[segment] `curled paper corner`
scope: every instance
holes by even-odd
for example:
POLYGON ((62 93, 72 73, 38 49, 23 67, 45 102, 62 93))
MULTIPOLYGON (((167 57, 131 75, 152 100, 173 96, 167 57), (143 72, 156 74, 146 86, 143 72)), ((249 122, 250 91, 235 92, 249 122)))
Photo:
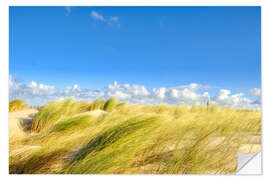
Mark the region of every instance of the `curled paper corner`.
POLYGON ((247 153, 242 153, 238 152, 238 167, 236 171, 236 174, 239 175, 262 175, 262 171, 261 156, 261 151, 260 151, 256 153, 246 154, 247 153))

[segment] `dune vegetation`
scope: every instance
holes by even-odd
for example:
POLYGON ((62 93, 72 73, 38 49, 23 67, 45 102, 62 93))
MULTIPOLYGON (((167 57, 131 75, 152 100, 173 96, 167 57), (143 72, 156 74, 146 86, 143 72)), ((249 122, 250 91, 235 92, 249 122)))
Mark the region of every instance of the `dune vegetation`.
POLYGON ((231 109, 227 107, 210 106, 184 106, 160 105, 133 105, 120 102, 113 98, 108 100, 97 100, 93 102, 81 102, 70 99, 59 101, 51 102, 41 107, 39 111, 34 117, 30 130, 24 137, 10 139, 9 169, 10 173, 39 174, 234 174, 237 168, 237 153, 243 144, 249 144, 247 137, 260 134, 261 130, 261 112, 257 110, 231 109))
POLYGON ((22 110, 28 108, 28 106, 23 100, 18 99, 11 101, 9 104, 9 112, 20 110, 22 110))

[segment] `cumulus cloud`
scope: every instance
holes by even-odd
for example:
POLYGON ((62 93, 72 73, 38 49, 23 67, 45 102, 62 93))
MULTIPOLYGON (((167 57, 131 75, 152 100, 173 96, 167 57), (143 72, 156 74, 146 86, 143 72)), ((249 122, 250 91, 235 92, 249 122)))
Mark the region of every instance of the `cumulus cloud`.
POLYGON ((164 87, 157 89, 154 88, 153 91, 153 98, 158 100, 158 103, 180 104, 187 104, 191 105, 200 102, 201 104, 205 104, 210 97, 208 93, 209 92, 200 93, 196 92, 200 90, 205 90, 209 88, 208 86, 205 86, 194 83, 192 83, 192 84, 170 88, 166 88, 164 87))
POLYGON ((261 89, 257 88, 252 88, 254 89, 251 89, 248 91, 249 95, 254 96, 261 96, 261 89))
POLYGON ((23 83, 15 81, 15 79, 11 76, 9 76, 9 98, 10 100, 19 99, 23 99, 25 100, 29 103, 33 105, 39 105, 58 99, 63 99, 71 97, 75 97, 78 100, 87 100, 91 101, 99 98, 103 98, 104 97, 104 93, 96 90, 84 89, 82 89, 77 85, 76 84, 70 87, 67 87, 62 90, 57 90, 54 86, 50 86, 42 84, 39 84, 33 81, 29 83, 23 83))
POLYGON ((110 16, 109 18, 105 18, 102 14, 97 12, 98 11, 91 11, 90 16, 91 18, 97 21, 105 22, 109 24, 116 23, 120 24, 119 23, 119 17, 117 16, 110 16))
POLYGON ((254 89, 251 89, 248 91, 249 95, 253 96, 257 98, 254 102, 253 100, 253 104, 259 104, 260 106, 261 102, 261 89, 257 88, 252 88, 254 89))
POLYGON ((116 97, 120 100, 125 101, 127 101, 131 103, 139 103, 143 104, 143 101, 147 102, 147 101, 151 100, 149 99, 150 93, 144 86, 138 85, 123 84, 121 85, 116 82, 113 83, 115 84, 109 85, 105 88, 105 97, 116 97))
POLYGON ((215 103, 222 106, 229 106, 235 108, 258 108, 258 107, 253 105, 251 100, 245 97, 243 93, 231 94, 231 92, 230 90, 222 89, 220 90, 219 90, 218 94, 212 98, 214 103, 215 103))
MULTIPOLYGON (((130 84, 119 84, 115 82, 106 86, 104 90, 100 91, 101 90, 83 89, 76 84, 65 88, 61 90, 57 89, 53 86, 39 84, 33 81, 29 83, 24 83, 17 81, 14 77, 10 76, 9 81, 9 97, 11 101, 18 98, 24 99, 33 105, 41 105, 53 100, 73 97, 77 100, 85 100, 92 101, 98 99, 106 99, 112 97, 116 97, 121 101, 132 103, 145 104, 158 104, 162 103, 179 105, 177 104, 188 104, 186 105, 200 104, 205 105, 209 100, 211 104, 217 104, 223 106, 229 106, 233 108, 237 108, 260 109, 260 102, 255 102, 249 99, 242 93, 232 94, 230 90, 224 89, 220 89, 216 95, 210 96, 208 91, 211 87, 206 85, 202 85, 194 83, 188 85, 173 87, 164 87, 149 89, 142 85, 130 84)), ((260 97, 260 89, 253 89, 248 92, 254 96, 260 97)))

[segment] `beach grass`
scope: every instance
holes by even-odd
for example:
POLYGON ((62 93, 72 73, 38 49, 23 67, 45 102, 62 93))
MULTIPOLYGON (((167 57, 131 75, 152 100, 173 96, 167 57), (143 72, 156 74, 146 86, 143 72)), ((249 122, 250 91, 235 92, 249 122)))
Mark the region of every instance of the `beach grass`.
POLYGON ((23 100, 17 99, 14 100, 9 103, 9 112, 11 112, 21 110, 28 108, 27 102, 26 104, 23 100))
POLYGON ((237 153, 246 136, 252 134, 261 134, 261 112, 257 110, 233 109, 227 107, 211 106, 200 106, 146 105, 130 104, 119 102, 114 98, 107 100, 97 100, 93 102, 77 102, 71 99, 60 101, 51 102, 43 106, 34 118, 30 132, 23 137, 10 141, 9 173, 40 174, 234 174, 237 168, 237 153), (86 113, 98 110, 107 112, 101 115, 86 113))

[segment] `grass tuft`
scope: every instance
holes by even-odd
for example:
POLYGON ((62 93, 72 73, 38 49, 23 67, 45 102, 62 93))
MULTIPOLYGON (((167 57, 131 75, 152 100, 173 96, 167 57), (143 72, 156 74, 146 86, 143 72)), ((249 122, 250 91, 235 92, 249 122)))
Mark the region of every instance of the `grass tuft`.
POLYGON ((110 112, 108 111, 110 111, 118 104, 116 98, 111 98, 109 99, 105 102, 103 110, 110 112))
POLYGON ((106 101, 101 99, 99 99, 95 101, 91 104, 90 110, 103 109, 104 105, 106 101))
POLYGON ((23 100, 18 99, 11 101, 9 104, 9 112, 11 112, 19 110, 23 110, 27 108, 28 108, 28 106, 23 100))

